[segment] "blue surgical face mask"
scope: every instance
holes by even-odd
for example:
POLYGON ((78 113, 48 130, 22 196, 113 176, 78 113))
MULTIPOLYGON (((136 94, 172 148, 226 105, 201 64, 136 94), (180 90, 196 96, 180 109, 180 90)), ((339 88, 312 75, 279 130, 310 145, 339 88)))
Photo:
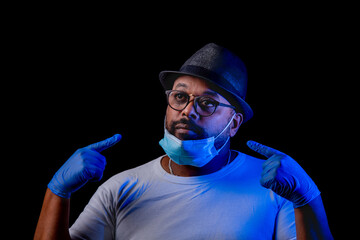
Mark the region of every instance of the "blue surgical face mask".
POLYGON ((164 137, 159 143, 171 160, 180 165, 189 165, 197 167, 201 167, 205 165, 210 162, 213 158, 219 154, 219 153, 227 143, 231 137, 228 137, 226 141, 221 148, 217 150, 215 147, 215 141, 230 125, 232 121, 236 114, 236 112, 223 130, 215 137, 211 137, 203 139, 195 140, 181 140, 177 138, 173 135, 169 133, 164 126, 164 137))

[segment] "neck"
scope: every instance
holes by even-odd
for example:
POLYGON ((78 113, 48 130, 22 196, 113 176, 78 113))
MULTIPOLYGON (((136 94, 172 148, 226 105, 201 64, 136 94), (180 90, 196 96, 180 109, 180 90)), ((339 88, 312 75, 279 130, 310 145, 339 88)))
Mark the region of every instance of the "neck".
POLYGON ((185 177, 196 176, 198 176, 210 174, 219 170, 225 166, 235 158, 234 154, 230 155, 230 143, 227 143, 217 156, 214 157, 209 163, 202 167, 196 167, 188 165, 179 165, 169 159, 168 155, 162 159, 162 165, 165 170, 169 173, 171 174, 170 169, 171 168, 174 175, 185 177), (231 156, 230 161, 229 158, 230 156, 231 156), (170 163, 170 168, 168 167, 170 163))

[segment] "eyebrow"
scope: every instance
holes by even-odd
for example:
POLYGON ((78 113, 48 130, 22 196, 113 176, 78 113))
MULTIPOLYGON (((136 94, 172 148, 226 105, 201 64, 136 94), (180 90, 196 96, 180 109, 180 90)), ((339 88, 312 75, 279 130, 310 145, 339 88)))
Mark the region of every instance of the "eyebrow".
MULTIPOLYGON (((218 93, 209 89, 210 90, 206 90, 202 95, 209 95, 214 97, 218 97, 219 95, 218 93)), ((175 87, 175 89, 179 88, 183 88, 187 89, 189 87, 184 83, 178 83, 175 87)))
POLYGON ((175 86, 175 90, 177 88, 183 87, 184 88, 188 88, 188 86, 184 83, 179 83, 175 86))
POLYGON ((205 95, 210 95, 214 97, 218 97, 218 93, 215 92, 211 90, 207 90, 202 94, 205 95))

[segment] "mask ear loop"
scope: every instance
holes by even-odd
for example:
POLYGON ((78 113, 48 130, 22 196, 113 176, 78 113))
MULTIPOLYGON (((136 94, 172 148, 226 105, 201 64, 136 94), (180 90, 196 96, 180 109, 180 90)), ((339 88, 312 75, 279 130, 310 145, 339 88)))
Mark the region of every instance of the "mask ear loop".
MULTIPOLYGON (((222 131, 223 132, 221 132, 215 137, 214 141, 222 134, 223 134, 225 130, 229 127, 236 114, 235 112, 231 119, 226 126, 222 131)), ((219 154, 226 145, 229 141, 230 139, 230 137, 228 137, 226 141, 221 147, 221 148, 217 150, 217 151, 219 154)))
POLYGON ((223 134, 225 130, 229 127, 236 114, 235 112, 231 119, 226 126, 215 138, 216 139, 222 134, 223 134))

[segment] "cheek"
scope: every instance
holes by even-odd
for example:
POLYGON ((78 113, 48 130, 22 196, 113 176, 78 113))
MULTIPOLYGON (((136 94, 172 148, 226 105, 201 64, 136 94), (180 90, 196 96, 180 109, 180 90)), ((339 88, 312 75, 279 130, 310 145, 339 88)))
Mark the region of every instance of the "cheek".
POLYGON ((201 126, 204 130, 204 134, 208 137, 214 136, 215 137, 219 132, 219 127, 217 123, 212 122, 210 123, 205 123, 201 124, 201 126))
MULTIPOLYGON (((209 136, 215 136, 215 137, 221 132, 222 132, 228 123, 227 121, 224 121, 224 115, 215 116, 217 115, 215 115, 213 120, 211 122, 207 123, 204 127, 206 130, 209 136)), ((226 136, 229 134, 231 126, 229 126, 225 132, 227 132, 226 136)), ((229 118, 226 115, 225 119, 229 118)))
POLYGON ((166 128, 169 129, 168 127, 170 122, 174 121, 174 119, 176 116, 177 112, 168 106, 166 110, 166 128))
POLYGON ((166 117, 167 121, 173 119, 174 117, 175 112, 174 114, 175 111, 173 109, 168 106, 166 110, 166 117))

